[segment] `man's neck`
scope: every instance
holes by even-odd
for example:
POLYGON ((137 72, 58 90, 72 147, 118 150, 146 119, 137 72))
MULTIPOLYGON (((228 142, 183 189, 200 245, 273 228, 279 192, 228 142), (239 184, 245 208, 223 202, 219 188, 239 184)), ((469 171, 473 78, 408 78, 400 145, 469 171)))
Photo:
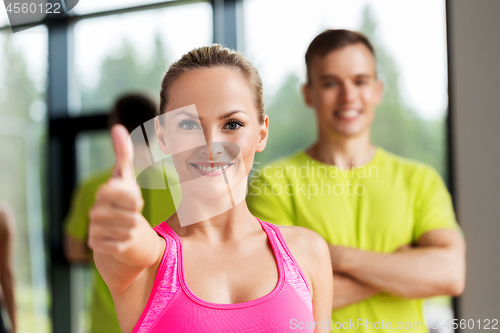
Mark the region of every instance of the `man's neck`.
POLYGON ((370 133, 366 132, 359 136, 355 137, 344 137, 336 135, 332 136, 320 133, 318 141, 306 151, 308 155, 324 163, 334 165, 344 169, 346 169, 363 165, 371 161, 375 155, 376 148, 370 141, 370 133))

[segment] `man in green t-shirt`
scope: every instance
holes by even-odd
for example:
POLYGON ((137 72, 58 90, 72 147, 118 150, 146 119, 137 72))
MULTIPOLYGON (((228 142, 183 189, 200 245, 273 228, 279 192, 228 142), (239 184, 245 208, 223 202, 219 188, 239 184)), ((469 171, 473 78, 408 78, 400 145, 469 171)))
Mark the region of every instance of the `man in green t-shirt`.
POLYGON ((254 215, 271 223, 303 226, 319 233, 329 244, 334 276, 334 305, 332 328, 342 332, 375 332, 397 330, 408 332, 428 332, 423 317, 423 298, 439 295, 460 295, 465 285, 465 243, 455 218, 450 196, 439 174, 429 166, 394 155, 372 144, 370 140, 370 130, 376 107, 382 100, 383 87, 377 76, 375 54, 369 41, 360 33, 344 30, 327 30, 313 40, 306 53, 307 81, 303 89, 306 104, 314 109, 318 120, 318 141, 308 149, 277 161, 257 171, 249 183, 248 205, 254 215))
MULTIPOLYGON (((94 175, 78 186, 74 193, 69 212, 64 225, 65 241, 65 253, 68 260, 73 263, 91 263, 91 269, 93 284, 92 296, 90 310, 90 333, 121 333, 110 291, 94 265, 91 253, 87 245, 87 240, 89 221, 89 212, 94 203, 96 192, 101 185, 108 181, 111 176, 111 169, 94 175)), ((115 124, 121 124, 126 127, 129 133, 157 115, 157 109, 155 103, 147 97, 137 94, 128 94, 118 99, 109 117, 109 128, 115 124)), ((168 185, 165 189, 141 189, 145 204, 142 213, 152 226, 157 225, 175 212, 175 206, 168 185)), ((148 176, 148 169, 138 177, 139 183, 146 183, 143 175, 148 176)), ((135 147, 133 151, 137 153, 147 147, 135 147)))

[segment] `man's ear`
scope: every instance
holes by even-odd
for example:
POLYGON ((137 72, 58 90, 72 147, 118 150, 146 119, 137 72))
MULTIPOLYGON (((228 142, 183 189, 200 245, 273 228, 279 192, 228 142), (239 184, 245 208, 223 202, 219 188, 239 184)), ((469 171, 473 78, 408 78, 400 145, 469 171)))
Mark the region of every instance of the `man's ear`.
POLYGON ((163 154, 168 155, 170 154, 170 150, 166 141, 166 138, 162 124, 160 122, 160 118, 162 115, 155 117, 155 129, 158 141, 159 147, 163 154))
POLYGON ((262 152, 265 148, 267 144, 269 125, 269 119, 268 115, 265 115, 265 118, 263 124, 261 124, 259 134, 259 141, 257 147, 256 152, 262 152))
POLYGON ((377 107, 382 101, 384 92, 384 87, 383 82, 379 79, 377 79, 376 84, 376 88, 375 92, 376 94, 376 103, 377 107))
POLYGON ((313 108, 312 100, 311 95, 310 87, 310 83, 307 83, 302 86, 302 90, 303 96, 305 103, 308 107, 313 108))

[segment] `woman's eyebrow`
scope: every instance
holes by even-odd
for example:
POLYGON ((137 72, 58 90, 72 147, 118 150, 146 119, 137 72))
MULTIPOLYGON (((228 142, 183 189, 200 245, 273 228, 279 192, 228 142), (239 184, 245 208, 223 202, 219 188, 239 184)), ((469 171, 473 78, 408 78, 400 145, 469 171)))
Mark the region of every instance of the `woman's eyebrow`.
POLYGON ((245 114, 247 113, 241 110, 233 110, 235 111, 231 111, 219 117, 220 120, 225 119, 226 119, 237 113, 245 113, 245 114))
MULTIPOLYGON (((199 117, 199 115, 195 114, 182 110, 183 111, 179 111, 174 117, 178 116, 183 114, 193 119, 196 119, 202 121, 202 117, 199 117)), ((225 119, 226 119, 237 113, 245 113, 246 115, 246 112, 242 110, 234 110, 229 112, 228 112, 219 117, 220 120, 225 119)))
POLYGON ((176 113, 174 117, 175 117, 179 115, 183 114, 191 118, 196 119, 200 119, 201 121, 201 117, 200 117, 196 114, 194 114, 183 110, 176 113))

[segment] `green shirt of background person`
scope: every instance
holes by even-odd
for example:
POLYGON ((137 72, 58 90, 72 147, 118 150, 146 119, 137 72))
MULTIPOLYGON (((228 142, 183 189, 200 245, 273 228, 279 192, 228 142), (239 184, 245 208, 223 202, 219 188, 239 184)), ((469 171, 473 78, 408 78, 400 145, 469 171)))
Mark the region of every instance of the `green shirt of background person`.
POLYGON ((423 298, 441 295, 460 295, 465 286, 465 243, 455 218, 450 196, 443 181, 435 170, 429 166, 391 154, 373 145, 370 140, 370 130, 375 114, 375 107, 382 101, 383 85, 377 76, 375 54, 369 41, 359 33, 345 30, 327 30, 313 40, 306 53, 307 79, 303 92, 306 104, 315 110, 319 133, 317 141, 308 149, 273 163, 256 172, 256 177, 249 182, 248 205, 252 213, 262 219, 277 224, 297 225, 309 228, 323 236, 329 245, 334 277, 333 330, 343 332, 377 332, 399 328, 407 332, 428 332, 423 317, 423 298))
MULTIPOLYGON (((78 186, 73 195, 69 212, 64 225, 65 241, 65 253, 68 260, 73 263, 90 263, 93 283, 90 310, 90 333, 121 333, 110 291, 97 270, 93 262, 91 253, 87 245, 87 241, 89 221, 89 212, 94 203, 96 193, 99 187, 110 179, 112 170, 107 170, 92 176, 78 186)), ((117 100, 109 118, 109 127, 118 124, 124 125, 130 133, 139 126, 158 115, 155 103, 147 97, 139 94, 127 94, 117 100)), ((168 186, 167 189, 141 189, 145 203, 142 213, 152 226, 156 226, 175 212, 175 207, 168 186)), ((134 150, 145 149, 145 147, 134 147, 134 150)))

